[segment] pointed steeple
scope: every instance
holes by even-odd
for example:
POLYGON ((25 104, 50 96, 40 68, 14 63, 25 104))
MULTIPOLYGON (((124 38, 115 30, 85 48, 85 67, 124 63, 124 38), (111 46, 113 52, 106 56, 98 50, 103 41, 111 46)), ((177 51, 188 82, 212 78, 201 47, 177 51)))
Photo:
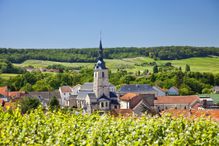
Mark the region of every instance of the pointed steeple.
POLYGON ((99 50, 99 54, 98 59, 99 60, 103 61, 103 53, 102 42, 100 38, 99 50))
POLYGON ((95 69, 106 69, 105 63, 103 59, 103 49, 102 45, 101 34, 100 35, 100 42, 99 46, 98 57, 96 65, 95 64, 95 69))

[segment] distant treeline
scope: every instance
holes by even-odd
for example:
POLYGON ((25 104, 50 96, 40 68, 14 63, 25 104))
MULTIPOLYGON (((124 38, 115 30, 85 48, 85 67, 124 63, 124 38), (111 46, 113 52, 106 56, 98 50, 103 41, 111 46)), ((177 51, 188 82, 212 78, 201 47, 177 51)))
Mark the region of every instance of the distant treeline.
MULTIPOLYGON (((211 55, 215 56, 219 56, 219 48, 211 47, 202 47, 180 46, 167 46, 165 47, 158 47, 142 48, 130 47, 112 48, 108 48, 104 49, 104 57, 107 59, 114 59, 134 57, 144 56, 149 57, 154 59, 167 60, 183 59, 193 57, 205 57, 211 55)), ((92 62, 96 61, 97 55, 98 57, 97 48, 75 49, 14 49, 0 48, 0 59, 6 59, 11 62, 14 63, 20 63, 26 60, 32 59, 41 60, 45 60, 63 62, 92 62)))

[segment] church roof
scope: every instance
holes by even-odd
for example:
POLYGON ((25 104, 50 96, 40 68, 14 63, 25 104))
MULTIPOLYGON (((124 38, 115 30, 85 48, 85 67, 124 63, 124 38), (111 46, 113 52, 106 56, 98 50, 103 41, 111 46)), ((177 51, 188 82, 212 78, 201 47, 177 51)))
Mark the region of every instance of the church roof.
POLYGON ((117 97, 116 93, 114 92, 110 92, 110 97, 117 97))
POLYGON ((99 99, 98 97, 98 101, 107 100, 111 101, 110 100, 110 98, 104 95, 102 95, 99 99))
POLYGON ((95 93, 89 93, 87 94, 90 99, 96 99, 96 97, 95 93))
POLYGON ((85 99, 88 94, 88 92, 79 92, 77 98, 75 99, 80 100, 85 100, 85 99))
POLYGON ((82 86, 81 84, 80 91, 93 91, 93 83, 84 83, 82 86))
POLYGON ((131 92, 142 92, 155 91, 150 85, 144 84, 130 84, 128 85, 123 85, 119 90, 119 92, 126 92, 124 93, 131 92))
POLYGON ((111 98, 111 104, 113 104, 118 105, 119 103, 117 99, 118 98, 111 98))

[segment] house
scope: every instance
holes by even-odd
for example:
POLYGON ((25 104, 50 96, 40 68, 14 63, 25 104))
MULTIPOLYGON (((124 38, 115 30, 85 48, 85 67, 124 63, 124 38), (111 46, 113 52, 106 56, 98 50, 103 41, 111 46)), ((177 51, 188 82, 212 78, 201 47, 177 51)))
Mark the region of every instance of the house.
POLYGON ((157 95, 157 91, 153 89, 154 88, 149 85, 145 84, 129 84, 127 85, 123 85, 119 90, 117 94, 120 96, 122 96, 126 94, 126 93, 130 93, 145 94, 152 94, 157 95))
POLYGON ((182 117, 192 119, 200 117, 209 119, 210 118, 215 121, 219 122, 219 110, 204 110, 190 109, 192 110, 184 109, 167 109, 169 110, 165 110, 161 112, 161 115, 163 115, 167 114, 172 116, 173 117, 182 117))
POLYGON ((33 98, 34 97, 38 98, 44 107, 47 107, 49 102, 51 98, 55 96, 59 101, 60 104, 61 100, 61 99, 59 91, 55 90, 56 91, 51 91, 35 92, 30 92, 24 95, 24 96, 33 98))
POLYGON ((157 91, 156 97, 157 96, 166 96, 166 90, 161 88, 158 86, 153 86, 153 88, 156 92, 157 91))
POLYGON ((174 87, 172 87, 167 91, 167 95, 174 95, 172 96, 176 95, 179 95, 179 92, 178 88, 177 88, 173 86, 174 87))
POLYGON ((2 86, 4 87, 0 87, 0 94, 5 96, 9 96, 8 93, 9 95, 8 87, 6 86, 2 86))
POLYGON ((153 109, 155 95, 153 94, 144 94, 130 93, 126 93, 126 94, 120 97, 120 109, 130 109, 132 110, 134 114, 139 115, 140 115, 145 112, 146 112, 146 111, 150 113, 152 112, 152 107, 153 109))
POLYGON ((213 89, 213 93, 218 94, 219 94, 219 86, 214 86, 213 89))
POLYGON ((202 94, 198 95, 200 99, 202 102, 204 108, 211 109, 219 109, 219 94, 202 94))
POLYGON ((24 92, 16 91, 9 91, 8 87, 6 86, 2 87, 0 87, 0 96, 2 99, 3 97, 5 101, 8 100, 10 100, 11 98, 12 101, 18 99, 25 94, 24 92))
POLYGON ((70 102, 70 97, 72 94, 72 88, 69 86, 63 86, 59 88, 59 91, 61 99, 61 105, 64 106, 69 106, 70 102))
POLYGON ((200 103, 200 101, 199 97, 195 95, 190 95, 192 96, 159 96, 155 98, 154 103, 154 108, 160 110, 160 111, 165 110, 172 108, 177 109, 188 109, 193 108, 196 104, 200 103))
POLYGON ((109 84, 108 70, 103 59, 103 52, 102 43, 100 39, 99 52, 97 62, 94 67, 94 71, 93 76, 94 79, 93 82, 87 83, 85 83, 81 85, 77 85, 73 87, 65 86, 59 88, 59 91, 61 96, 62 102, 61 101, 62 106, 69 106, 71 100, 75 102, 77 108, 81 108, 86 112, 90 113, 97 110, 104 112, 107 112, 117 108, 119 108, 119 104, 117 96, 115 92, 115 86, 113 86, 110 82, 109 84))
POLYGON ((6 102, 9 102, 10 100, 7 96, 0 94, 0 99, 6 102))

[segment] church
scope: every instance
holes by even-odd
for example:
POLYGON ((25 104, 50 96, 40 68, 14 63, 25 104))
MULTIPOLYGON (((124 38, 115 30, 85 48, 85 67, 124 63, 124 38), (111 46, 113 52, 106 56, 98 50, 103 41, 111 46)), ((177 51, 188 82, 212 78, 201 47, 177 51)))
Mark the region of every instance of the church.
POLYGON ((105 64, 104 60, 103 59, 103 52, 102 41, 100 40, 99 48, 97 62, 94 67, 93 82, 89 83, 85 83, 82 85, 77 85, 73 87, 65 86, 60 87, 59 90, 61 97, 61 105, 64 106, 69 106, 73 107, 82 108, 85 112, 90 113, 97 110, 105 112, 110 111, 114 109, 119 109, 119 105, 118 98, 115 92, 115 87, 111 84, 109 82, 109 77, 108 73, 109 71, 105 64))

